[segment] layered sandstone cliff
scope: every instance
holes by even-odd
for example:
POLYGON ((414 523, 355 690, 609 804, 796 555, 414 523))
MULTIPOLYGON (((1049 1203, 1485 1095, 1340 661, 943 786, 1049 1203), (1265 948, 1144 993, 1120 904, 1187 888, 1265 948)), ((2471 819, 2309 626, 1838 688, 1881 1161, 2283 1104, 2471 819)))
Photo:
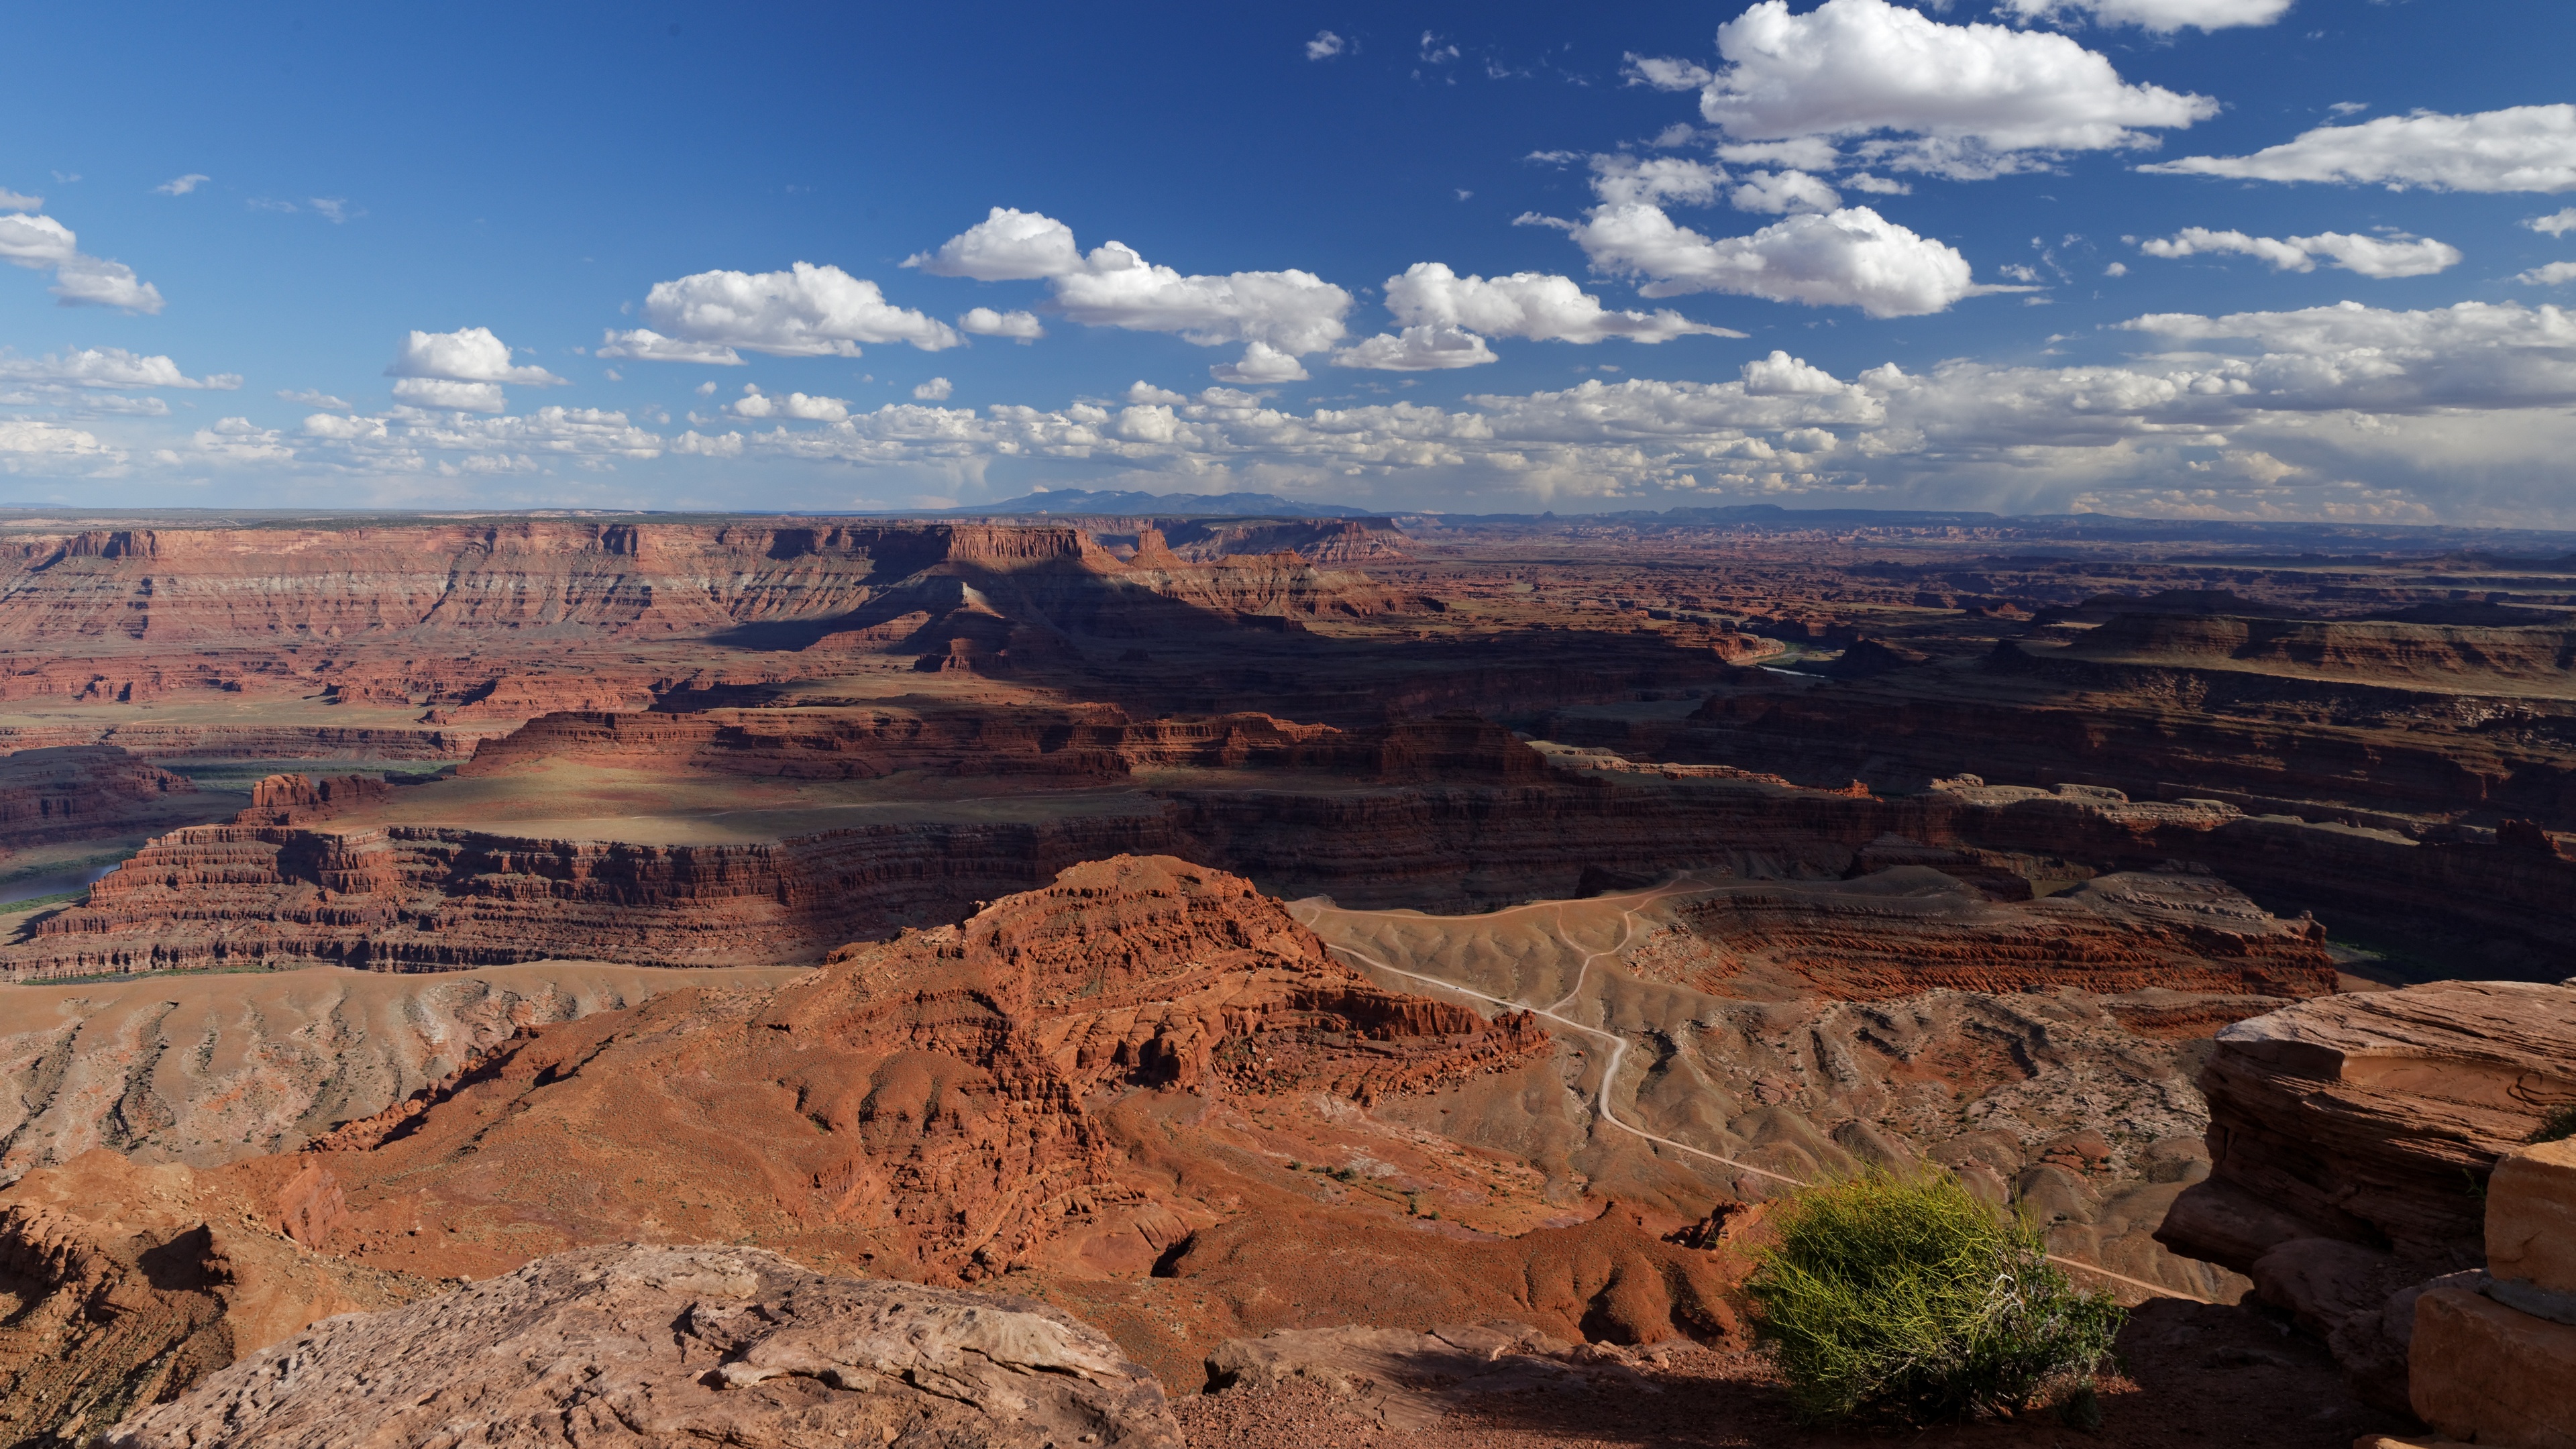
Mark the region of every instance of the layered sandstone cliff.
POLYGON ((2291 1239, 2321 1237, 2447 1268, 2472 1266, 2484 1257, 2482 1183, 2502 1154, 2529 1138, 2550 1111, 2576 1104, 2576 987, 2500 982, 2447 982, 2396 991, 2310 1001, 2226 1028, 2203 1075, 2211 1106, 2212 1178, 2179 1201, 2162 1235, 2179 1249, 2243 1270, 2291 1239))
MULTIPOLYGON (((46 916, 0 947, 0 964, 17 979, 316 960, 407 970, 568 957, 684 966, 813 962, 834 945, 952 916, 973 903, 1031 887, 1072 863, 1125 851, 1172 852, 1249 875, 1284 895, 1326 894, 1350 904, 1457 907, 1577 893, 1588 874, 1650 881, 1673 869, 1718 867, 1746 875, 1836 878, 1886 859, 1888 837, 1918 843, 1971 881, 2076 868, 2081 875, 2198 860, 2235 879, 2315 874, 2320 894, 2398 901, 2443 897, 2454 914, 2511 919, 2576 882, 2576 864, 2490 845, 2435 846, 2243 816, 2223 804, 2127 802, 2113 792, 1965 787, 1899 799, 1746 780, 1555 770, 1481 720, 1435 718, 1336 738, 1248 723, 1143 729, 1152 751, 1185 748, 1199 759, 1276 748, 1291 758, 1316 747, 1370 770, 1365 784, 1282 777, 1227 788, 1153 785, 1016 820, 905 821, 834 829, 768 843, 671 845, 527 838, 451 826, 206 826, 170 833, 97 884, 84 904, 46 916)), ((748 733, 730 739, 695 716, 559 722, 573 749, 614 749, 627 732, 673 731, 692 754, 752 772, 854 767, 849 757, 748 733)), ((1124 756, 1086 753, 1071 734, 1020 759, 1104 766, 1124 756)), ((1008 770, 1014 755, 998 750, 977 766, 1008 770)))
POLYGON ((2576 986, 2456 981, 2368 995, 2323 998, 2236 1024, 2221 1033, 2201 1080, 2210 1103, 2211 1176, 2178 1197, 2156 1236, 2174 1250, 2246 1272, 2261 1296, 2328 1341, 2365 1399, 2405 1408, 2405 1366, 2426 1287, 2483 1267, 2488 1245, 2488 1181, 2500 1160, 2530 1139, 2549 1114, 2576 1106, 2576 986))
POLYGON ((157 767, 114 745, 78 745, 53 748, 20 749, 0 754, 0 860, 26 847, 119 835, 162 828, 192 815, 205 818, 194 784, 185 777, 157 767))

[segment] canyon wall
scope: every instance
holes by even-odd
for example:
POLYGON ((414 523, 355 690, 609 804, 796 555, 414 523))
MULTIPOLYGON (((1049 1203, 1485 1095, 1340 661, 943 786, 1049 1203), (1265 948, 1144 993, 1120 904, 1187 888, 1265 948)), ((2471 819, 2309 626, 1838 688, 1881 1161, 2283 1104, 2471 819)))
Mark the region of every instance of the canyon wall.
POLYGON ((2380 908, 2418 899, 2467 918, 2515 921, 2557 950, 2576 943, 2576 929, 2539 907, 2576 887, 2576 864, 2500 845, 2418 845, 2362 832, 2246 818, 2221 805, 2123 802, 2109 793, 1968 787, 1898 800, 1729 779, 1673 779, 1543 770, 1535 753, 1494 751, 1489 724, 1432 721, 1388 734, 1370 748, 1386 782, 1361 788, 1140 789, 1022 822, 885 823, 762 843, 687 846, 533 839, 453 826, 202 826, 171 832, 92 887, 87 902, 37 918, 0 949, 0 965, 15 979, 320 960, 390 970, 439 969, 559 957, 688 966, 814 962, 834 946, 952 917, 976 902, 1036 886, 1070 863, 1125 852, 1166 852, 1246 874, 1283 896, 1329 895, 1349 905, 1461 908, 1577 893, 1588 871, 1650 880, 1672 869, 1720 867, 1742 874, 1841 877, 1883 836, 2010 860, 2074 859, 2094 870, 2198 860, 2230 880, 2294 874, 2380 908), (1409 751, 1431 783, 1397 783, 1409 751), (1482 784, 1458 778, 1465 764, 1494 772, 1482 784))

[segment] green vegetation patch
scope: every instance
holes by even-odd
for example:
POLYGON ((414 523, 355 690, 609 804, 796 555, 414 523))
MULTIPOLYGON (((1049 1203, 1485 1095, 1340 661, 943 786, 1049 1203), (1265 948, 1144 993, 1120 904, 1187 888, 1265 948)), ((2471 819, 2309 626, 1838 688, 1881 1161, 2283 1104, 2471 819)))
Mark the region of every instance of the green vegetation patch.
POLYGON ((2108 1356, 2126 1314, 2108 1293, 2079 1291, 2047 1258, 2044 1236, 2027 1215, 1999 1213, 1947 1173, 1872 1173, 1803 1190, 1773 1210, 1771 1245, 1761 1250, 1746 1289, 1759 1310, 1757 1332, 1782 1371, 1799 1411, 1815 1421, 1877 1416, 1918 1424, 1996 1413, 2017 1414, 2052 1398, 2080 1407, 2091 1402, 2091 1376, 2108 1356))

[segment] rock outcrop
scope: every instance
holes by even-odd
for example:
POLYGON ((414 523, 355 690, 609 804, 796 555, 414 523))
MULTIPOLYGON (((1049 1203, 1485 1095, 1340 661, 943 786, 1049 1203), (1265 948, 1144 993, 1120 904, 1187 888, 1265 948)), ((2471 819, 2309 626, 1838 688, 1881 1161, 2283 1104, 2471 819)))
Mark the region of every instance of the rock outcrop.
MULTIPOLYGON (((675 989, 638 1007, 530 1029, 415 1097, 291 1152, 196 1172, 188 1201, 237 1200, 315 1258, 432 1279, 504 1272, 546 1252, 619 1241, 752 1241, 837 1270, 950 1283, 1027 1285, 1099 1322, 1158 1372, 1180 1372, 1225 1337, 1348 1322, 1364 1304, 1425 1324, 1504 1316, 1558 1335, 1642 1340, 1726 1331, 1723 1265, 1632 1214, 1594 1213, 1509 1157, 1403 1125, 1394 1108, 1491 1081, 1517 1092, 1552 1074, 1555 1044, 1529 1014, 1477 1012, 1370 984, 1247 882, 1172 860, 1118 859, 1070 869, 1049 889, 1000 901, 961 924, 853 949, 780 989, 675 989)), ((25 1175, 0 1203, 130 1196, 88 1182, 98 1153, 25 1175)))
POLYGON ((2261 1295, 2330 1343, 2365 1399, 2402 1408, 2396 1388, 2426 1280, 2481 1268, 2486 1258, 2487 1196, 2497 1163, 2534 1133, 2548 1113, 2576 1103, 2576 987, 2503 982, 2448 982, 2389 992, 2320 998, 2222 1030, 2201 1079, 2209 1101, 2212 1174, 2180 1195, 2155 1236, 2175 1251, 2247 1273, 2261 1295))
POLYGON ((157 767, 115 745, 96 744, 17 749, 0 755, 0 860, 27 847, 166 829, 189 818, 208 818, 193 783, 184 776, 157 767))
POLYGON ((360 775, 327 776, 319 780, 297 773, 267 776, 254 784, 251 805, 235 816, 234 824, 283 826, 313 823, 387 800, 393 787, 380 776, 360 775))
POLYGON ((131 1409, 173 1396, 232 1359, 324 1317, 405 1302, 436 1290, 431 1280, 310 1254, 277 1230, 267 1201, 177 1165, 143 1166, 102 1150, 21 1181, 0 1206, 0 1444, 86 1444, 131 1409))
POLYGON ((2519 1449, 2576 1449, 2576 1141, 2560 1139, 2509 1153, 2489 1178, 2485 1227, 2490 1274, 2473 1283, 2450 1280, 2429 1287, 2415 1298, 2407 1363, 2411 1405, 2420 1417, 2457 1441, 2519 1449))
POLYGON ((1680 906, 1689 939, 1657 962, 1699 989, 1723 995, 1785 988, 1829 997, 1871 999, 1942 989, 1987 992, 2062 988, 2110 995, 2148 990, 2294 998, 2332 993, 2338 981, 2319 926, 2273 918, 2223 882, 2202 874, 2133 872, 2100 876, 2045 899, 2004 904, 1931 864, 1887 864, 1849 882, 1770 882, 1709 890, 1680 906))
MULTIPOLYGON (((362 815, 312 826, 202 826, 164 835, 93 887, 84 905, 52 914, 0 947, 0 970, 21 981, 129 971, 325 961, 383 969, 449 968, 559 957, 691 966, 814 962, 835 945, 954 917, 975 902, 1034 887, 1074 862, 1125 852, 1178 854, 1252 877, 1277 894, 1445 909, 1576 893, 1588 871, 1650 881, 1676 869, 1718 867, 1751 877, 1836 878, 1889 856, 1891 835, 1985 890, 2072 867, 2077 877, 2235 852, 2273 863, 2306 849, 2321 869, 2384 873, 2419 894, 2455 853, 2360 834, 2249 820, 2221 804, 2128 802, 2115 792, 1969 787, 1898 799, 1728 775, 1703 778, 1560 767, 1477 717, 1439 716, 1329 735, 1235 719, 1224 730, 1124 725, 1182 758, 1338 756, 1333 775, 1144 785, 1007 820, 896 820, 743 844, 652 844, 537 838, 451 825, 364 825, 362 815)), ((686 715, 544 721, 576 754, 659 740, 712 771, 865 770, 865 758, 753 731, 735 737, 686 715)), ((2232 938, 2248 969, 2322 969, 2307 926, 2244 933, 2240 899, 2213 915, 2182 903, 2163 913, 2172 937, 2232 938)), ((1030 770, 1114 768, 1121 756, 1066 734, 1019 757, 1030 770)), ((2034 943, 2054 917, 2104 909, 2109 886, 2020 918, 2034 943)), ((2203 889, 2175 879, 2126 889, 2126 900, 2203 889)), ((2534 857, 2533 893, 2576 866, 2534 857)), ((1015 756, 1000 749, 973 769, 1009 769, 1015 756)))
POLYGON ((2576 987, 2504 982, 2446 982, 2396 991, 2320 998, 2230 1026, 2221 1032, 2201 1080, 2210 1104, 2212 1177, 2182 1196, 2160 1236, 2178 1250, 2248 1272, 2263 1255, 2294 1239, 2327 1238, 2450 1270, 2483 1261, 2484 1187, 2499 1158, 2532 1135, 2549 1111, 2576 1103, 2576 987))
POLYGON ((190 1449, 211 1443, 323 1449, 327 1446, 658 1446, 691 1441, 770 1449, 845 1442, 869 1445, 1103 1446, 1107 1449, 1182 1449, 1161 1386, 1093 1327, 1030 1299, 820 1275, 769 1252, 749 1248, 615 1246, 565 1252, 449 1294, 375 1313, 334 1318, 214 1374, 182 1398, 138 1412, 104 1437, 112 1449, 190 1449))
POLYGON ((1129 778, 1137 769, 1327 769, 1365 781, 1527 783, 1545 775, 1542 759, 1500 726, 1468 711, 1398 719, 1362 730, 1296 723, 1259 713, 1135 720, 1117 706, 906 707, 888 704, 860 708, 710 709, 679 713, 564 712, 537 717, 507 736, 484 742, 458 773, 484 778, 560 761, 703 775, 861 781, 910 772, 943 777, 991 777, 1086 786, 1129 778))

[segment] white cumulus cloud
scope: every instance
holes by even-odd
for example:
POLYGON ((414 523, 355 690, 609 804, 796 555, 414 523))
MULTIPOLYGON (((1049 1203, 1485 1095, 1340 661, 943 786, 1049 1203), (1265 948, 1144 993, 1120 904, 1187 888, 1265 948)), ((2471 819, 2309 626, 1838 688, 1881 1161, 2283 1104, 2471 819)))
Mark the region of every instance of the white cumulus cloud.
POLYGON ((140 355, 118 348, 75 350, 34 359, 21 359, 0 354, 0 382, 53 387, 130 390, 165 388, 196 390, 231 390, 239 388, 243 379, 237 374, 216 374, 192 380, 166 355, 140 355))
POLYGON ((973 335, 1010 338, 1024 343, 1042 338, 1045 334, 1041 321, 1035 314, 1024 310, 1004 311, 979 306, 971 309, 960 317, 960 330, 973 335))
POLYGON ((1788 217, 1747 236, 1713 239, 1675 223, 1659 209, 1648 206, 1600 207, 1573 235, 1599 269, 1646 279, 1641 294, 1660 297, 1715 291, 1818 306, 1854 306, 1877 318, 1935 313, 1978 291, 1967 260, 1954 248, 1888 221, 1866 206, 1788 217))
POLYGON ((2562 236, 2572 230, 2576 230, 2576 208, 2566 208, 2552 214, 2527 219, 2523 225, 2532 230, 2555 236, 2562 236))
POLYGON ((2514 280, 2527 285, 2558 285, 2576 280, 2576 261, 2561 261, 2548 264, 2516 274, 2514 280))
POLYGON ((916 254, 902 264, 931 274, 988 281, 1045 279, 1079 270, 1083 262, 1070 226, 1042 214, 995 206, 990 209, 988 218, 945 242, 936 251, 916 254))
POLYGON ((54 268, 56 282, 50 289, 63 306, 104 305, 139 314, 158 314, 165 301, 152 284, 140 280, 129 266, 79 251, 75 233, 54 218, 42 214, 0 214, 0 259, 27 269, 54 268))
POLYGON ((936 376, 916 386, 911 391, 915 400, 931 402, 944 401, 953 394, 954 386, 950 379, 943 376, 936 376))
POLYGON ((1852 386, 1784 351, 1775 349, 1767 358, 1747 361, 1740 372, 1747 396, 1831 396, 1852 392, 1852 386))
POLYGON ((724 362, 733 348, 782 356, 859 356, 860 344, 907 343, 926 352, 957 346, 964 340, 954 329, 924 313, 888 304, 876 282, 853 277, 836 266, 797 262, 787 270, 756 274, 717 269, 653 285, 642 309, 648 328, 612 337, 608 355, 645 360, 724 362))
POLYGON ((48 463, 58 465, 80 459, 109 460, 119 456, 89 432, 38 420, 0 418, 0 467, 12 472, 20 471, 20 460, 41 457, 48 463))
POLYGON ((50 289, 63 305, 104 305, 135 314, 157 314, 163 309, 164 299, 153 284, 141 281, 130 267, 115 261, 80 255, 57 267, 55 284, 50 289))
POLYGON ((611 330, 604 332, 603 343, 594 354, 603 358, 698 363, 712 365, 738 366, 747 364, 732 347, 717 343, 683 340, 664 336, 649 329, 611 330))
POLYGON ((2310 272, 2320 257, 2343 269, 2379 280, 2436 274, 2463 260, 2459 250, 2437 240, 2407 237, 2379 238, 2335 232, 2283 239, 2253 236, 2241 231, 2189 227, 2170 238, 2150 239, 2140 245, 2146 255, 2171 259, 2203 254, 2244 254, 2262 259, 2278 270, 2310 272))
POLYGON ((1431 371, 1475 366, 1499 361, 1482 337, 1453 325, 1429 324, 1404 327, 1399 334, 1378 334, 1332 354, 1333 366, 1394 371, 1431 371))
MULTIPOLYGON (((1189 275, 1147 261, 1135 249, 1113 239, 1082 255, 1068 225, 1040 214, 995 207, 985 221, 906 262, 934 274, 986 280, 1047 280, 1062 314, 1084 325, 1172 333, 1198 345, 1257 345, 1289 358, 1325 349, 1345 335, 1342 319, 1354 302, 1349 293, 1304 270, 1247 271, 1221 275, 1189 275)), ((1249 356, 1234 369, 1282 371, 1274 362, 1254 363, 1249 356)))
POLYGON ((1256 340, 1248 343, 1241 359, 1234 364, 1217 364, 1210 368, 1211 375, 1220 382, 1258 386, 1306 380, 1310 376, 1294 355, 1263 341, 1256 340))
POLYGON ((513 366, 510 348, 487 327, 473 327, 445 333, 409 331, 384 375, 399 378, 544 386, 563 383, 562 379, 537 366, 513 366))
POLYGON ((763 395, 756 386, 745 385, 744 394, 726 409, 736 416, 752 419, 768 419, 773 418, 831 422, 841 421, 849 417, 849 403, 843 399, 794 392, 778 397, 763 395))
POLYGON ((1723 170, 1692 159, 1674 157, 1639 158, 1617 154, 1602 154, 1591 157, 1594 195, 1604 204, 1626 203, 1708 205, 1715 201, 1718 189, 1728 178, 1723 170))
POLYGON ((0 212, 41 210, 44 204, 44 197, 18 193, 4 187, 0 187, 0 212))
POLYGON ((2170 33, 2187 27, 2208 31, 2227 28, 2270 25, 2289 10, 2294 0, 2000 0, 1997 10, 2024 20, 2055 20, 2068 15, 2081 15, 2103 25, 2133 25, 2156 33, 2170 33))
POLYGON ((1198 345, 1259 344, 1292 356, 1322 350, 1346 335, 1342 319, 1354 302, 1348 292, 1304 270, 1250 271, 1220 275, 1184 275, 1169 267, 1149 263, 1133 249, 1113 240, 1089 253, 1082 270, 1052 279, 1055 298, 1068 317, 1086 325, 1175 333, 1198 345))
POLYGON ((1306 42, 1304 47, 1306 58, 1312 61, 1324 60, 1344 53, 1347 43, 1344 38, 1329 30, 1319 30, 1313 39, 1306 42))
MULTIPOLYGON (((1862 159, 1971 179, 2029 168, 2060 152, 2154 146, 2154 130, 2184 127, 2217 113, 2217 101, 2122 79, 2108 59, 2063 35, 1985 23, 1950 25, 1884 0, 1828 0, 1804 15, 1792 13, 1786 0, 1762 0, 1716 31, 1723 66, 1701 85, 1701 115, 1737 143, 1855 143, 1862 159)), ((1771 162, 1812 171, 1832 165, 1811 148, 1802 158, 1771 162)), ((1687 69, 1668 69, 1660 81, 1639 61, 1630 69, 1656 85, 1685 77, 1687 69)))
POLYGON ((2556 307, 2473 302, 2417 311, 2381 310, 2348 301, 2328 307, 2207 317, 2190 314, 2149 314, 2119 325, 2187 343, 2248 342, 2262 354, 2250 361, 2184 358, 2244 384, 2244 397, 2271 408, 2358 408, 2405 412, 2432 407, 2499 408, 2576 401, 2576 313, 2556 307))
POLYGON ((156 193, 171 196, 181 196, 189 194, 211 178, 201 173, 189 173, 175 178, 153 189, 156 193))
MULTIPOLYGON (((1653 344, 1688 335, 1739 336, 1744 334, 1690 320, 1667 308, 1648 313, 1607 309, 1569 277, 1530 272, 1494 277, 1460 276, 1445 263, 1423 261, 1385 282, 1386 306, 1410 335, 1425 328, 1456 328, 1483 335, 1590 343, 1618 337, 1653 344)), ((1390 340, 1379 336, 1354 351, 1385 345, 1390 340)), ((1464 366, 1466 361, 1435 365, 1464 366)))
POLYGON ((1777 172, 1748 172, 1729 195, 1730 204, 1739 210, 1770 214, 1833 211, 1841 205, 1841 198, 1831 185, 1808 172, 1793 170, 1777 172))
POLYGON ((401 377, 392 386, 392 395, 398 402, 421 408, 496 413, 507 411, 504 389, 497 383, 426 377, 401 377))
POLYGON ((275 394, 279 400, 338 413, 348 413, 354 411, 353 405, 344 399, 313 389, 299 390, 280 390, 275 394))
POLYGON ((2289 182, 2336 182, 2463 192, 2558 192, 2576 188, 2576 104, 2522 106, 2465 115, 2432 113, 2380 118, 2353 125, 2316 127, 2287 142, 2240 157, 2195 156, 2140 167, 2143 171, 2289 182))

